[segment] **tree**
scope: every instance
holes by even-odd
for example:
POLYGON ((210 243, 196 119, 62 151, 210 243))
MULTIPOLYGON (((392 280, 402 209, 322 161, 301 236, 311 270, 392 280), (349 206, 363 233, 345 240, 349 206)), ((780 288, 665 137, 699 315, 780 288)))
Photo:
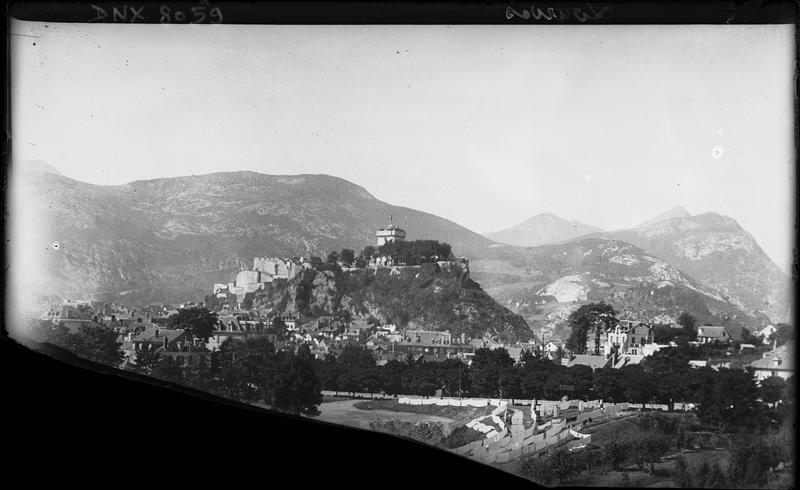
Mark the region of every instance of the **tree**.
POLYGON ((505 348, 491 349, 483 347, 476 350, 469 371, 469 375, 472 388, 477 395, 482 396, 498 396, 501 388, 500 383, 501 375, 506 369, 514 367, 514 362, 505 348))
POLYGON ((360 253, 360 257, 366 262, 370 261, 372 257, 374 257, 376 252, 376 248, 373 246, 365 246, 360 253))
POLYGON ((417 240, 415 241, 400 241, 388 242, 380 246, 377 250, 378 254, 391 257, 397 263, 403 263, 407 265, 418 265, 426 263, 434 262, 438 260, 452 260, 452 254, 451 245, 433 240, 417 240))
POLYGON ((722 368, 711 376, 709 386, 699 393, 699 403, 697 407, 697 415, 701 422, 716 425, 721 429, 743 427, 759 427, 763 421, 760 417, 756 417, 758 392, 752 372, 748 370, 733 370, 722 368))
POLYGON ((33 332, 35 337, 37 337, 43 342, 47 342, 71 350, 69 347, 72 341, 73 334, 71 334, 68 328, 61 324, 54 324, 49 321, 34 321, 30 327, 33 332))
POLYGON ((300 359, 304 361, 311 362, 313 361, 314 357, 311 352, 309 344, 305 342, 298 346, 296 355, 300 359))
POLYGON ((590 330, 593 329, 595 334, 595 354, 599 354, 600 337, 607 331, 615 326, 619 322, 616 318, 617 313, 612 306, 601 302, 583 305, 571 314, 569 318, 569 323, 571 327, 571 332, 566 344, 568 349, 574 353, 584 353, 586 349, 587 337, 590 330))
POLYGON ((574 399, 582 399, 589 395, 589 391, 593 386, 593 372, 590 367, 581 365, 576 365, 567 368, 566 372, 569 380, 568 385, 572 386, 572 392, 568 391, 567 394, 574 399))
POLYGON ((154 377, 175 383, 181 383, 184 381, 182 369, 172 357, 167 356, 160 359, 152 369, 150 374, 154 377))
POLYGON ((695 317, 689 313, 684 311, 678 316, 677 323, 683 327, 683 330, 687 338, 692 341, 696 340, 696 327, 697 321, 695 317))
POLYGON ((136 351, 134 360, 132 365, 135 371, 147 375, 152 375, 155 368, 163 358, 157 348, 146 348, 146 347, 136 351))
POLYGON ((693 486, 688 467, 685 459, 682 455, 677 457, 674 461, 673 477, 679 488, 690 488, 693 486))
POLYGON ((332 264, 336 264, 339 260, 339 252, 335 251, 333 251, 328 254, 326 258, 326 262, 332 264))
POLYGON ((319 415, 318 405, 322 403, 321 383, 311 362, 289 354, 279 365, 273 376, 273 384, 274 394, 272 407, 296 414, 319 415))
MULTIPOLYGON (((183 382, 190 387, 203 391, 212 393, 216 392, 216 384, 217 380, 215 380, 212 369, 205 354, 202 356, 198 356, 196 363, 188 366, 183 369, 183 382)), ((216 351, 212 356, 217 355, 216 351)))
POLYGON ((787 383, 782 377, 774 376, 762 380, 758 391, 762 401, 770 404, 774 404, 783 399, 787 389, 787 383))
POLYGON ((375 358, 370 350, 363 346, 354 344, 347 344, 343 349, 337 361, 340 365, 360 369, 367 369, 375 366, 375 358))
POLYGON ((279 336, 285 335, 286 331, 286 325, 280 315, 276 315, 271 318, 270 323, 270 330, 279 336))
POLYGON ((603 446, 603 459, 612 465, 615 470, 619 471, 628 460, 632 453, 632 448, 629 442, 620 438, 615 434, 611 442, 603 446))
POLYGON ((625 379, 624 375, 620 370, 608 367, 596 369, 593 374, 593 386, 596 394, 600 399, 607 400, 612 400, 618 402, 625 400, 625 379))
POLYGON ((626 387, 624 390, 625 397, 631 402, 644 404, 652 401, 657 392, 657 386, 655 377, 647 373, 638 365, 624 366, 621 370, 625 378, 626 387))
POLYGON ((355 252, 351 249, 345 248, 341 250, 339 257, 342 262, 347 266, 352 265, 355 259, 355 252))
POLYGON ((81 326, 76 334, 70 335, 69 340, 70 344, 68 348, 72 349, 74 353, 89 360, 117 367, 122 363, 124 355, 120 348, 122 343, 117 340, 118 336, 114 330, 101 325, 93 324, 81 326))
POLYGON ((255 298, 255 293, 253 292, 249 292, 244 295, 244 297, 242 303, 242 308, 246 309, 248 310, 252 308, 253 302, 255 298))
POLYGON ((195 307, 179 309, 177 313, 170 316, 167 320, 166 327, 172 329, 182 329, 189 335, 207 342, 216 328, 218 321, 217 314, 204 307, 193 306, 195 307))
POLYGON ((660 375, 677 373, 689 369, 689 357, 681 350, 675 347, 669 347, 658 350, 644 359, 641 364, 645 371, 660 375))
POLYGON ((780 323, 776 326, 777 330, 771 335, 770 339, 775 341, 777 346, 781 346, 785 344, 789 341, 794 339, 794 332, 793 328, 789 325, 784 323, 780 323))
POLYGON ((655 465, 661 458, 667 454, 670 448, 670 438, 666 435, 651 431, 641 431, 639 441, 636 445, 635 452, 637 458, 640 462, 648 465, 650 474, 654 474, 655 465))

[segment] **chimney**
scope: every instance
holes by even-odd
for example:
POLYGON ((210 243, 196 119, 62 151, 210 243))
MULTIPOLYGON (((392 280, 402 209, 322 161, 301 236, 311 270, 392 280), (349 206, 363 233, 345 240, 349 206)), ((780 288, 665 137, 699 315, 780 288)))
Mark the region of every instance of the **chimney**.
POLYGON ((158 338, 159 336, 159 330, 157 327, 155 330, 155 338, 158 338))

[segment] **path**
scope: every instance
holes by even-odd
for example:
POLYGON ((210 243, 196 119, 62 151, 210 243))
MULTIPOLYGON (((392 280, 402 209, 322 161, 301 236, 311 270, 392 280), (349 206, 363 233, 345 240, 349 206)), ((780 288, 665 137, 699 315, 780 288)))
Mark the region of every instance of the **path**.
POLYGON ((430 415, 405 412, 398 412, 386 410, 364 410, 356 408, 354 405, 365 400, 346 400, 341 401, 322 403, 319 407, 321 414, 316 418, 327 422, 361 428, 368 429, 371 421, 382 421, 391 420, 414 423, 421 422, 433 422, 454 423, 453 419, 430 415))

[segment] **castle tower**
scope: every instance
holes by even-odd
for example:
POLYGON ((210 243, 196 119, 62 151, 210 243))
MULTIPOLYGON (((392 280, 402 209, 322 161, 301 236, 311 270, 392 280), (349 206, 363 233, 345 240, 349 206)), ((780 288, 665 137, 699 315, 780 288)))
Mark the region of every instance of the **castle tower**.
POLYGON ((390 216, 390 224, 385 228, 378 229, 376 233, 377 243, 378 248, 386 243, 405 240, 406 234, 404 230, 397 227, 393 224, 391 214, 390 216))

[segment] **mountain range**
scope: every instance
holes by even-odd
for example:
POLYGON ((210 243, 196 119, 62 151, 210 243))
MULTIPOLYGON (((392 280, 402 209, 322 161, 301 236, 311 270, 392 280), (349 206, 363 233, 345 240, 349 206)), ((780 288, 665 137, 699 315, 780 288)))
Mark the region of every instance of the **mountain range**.
POLYGON ((234 172, 132 182, 124 185, 104 186, 89 184, 51 173, 25 172, 14 179, 18 205, 15 215, 30 216, 37 222, 36 233, 26 234, 26 244, 39 252, 34 262, 44 270, 39 271, 42 294, 106 298, 125 297, 130 301, 177 301, 204 295, 213 282, 227 282, 235 272, 250 264, 255 256, 323 255, 326 251, 374 245, 376 229, 387 225, 391 216, 407 230, 407 239, 433 238, 450 243, 457 254, 476 256, 491 245, 492 241, 452 222, 427 213, 381 202, 361 187, 339 178, 323 175, 272 176, 253 172, 234 172))
MULTIPOLYGON (((732 218, 713 213, 705 213, 693 216, 684 208, 679 206, 671 209, 633 228, 613 231, 594 230, 570 238, 563 231, 569 222, 549 214, 538 215, 505 231, 506 236, 524 237, 525 230, 531 229, 534 222, 540 237, 531 241, 519 240, 516 244, 525 247, 558 244, 584 237, 604 237, 625 242, 636 246, 649 255, 662 259, 693 280, 718 292, 722 298, 751 315, 764 314, 779 322, 791 317, 791 281, 765 253, 753 238, 732 218)), ((487 237, 497 239, 497 234, 487 234, 487 237)))
POLYGON ((550 213, 544 213, 535 216, 513 227, 492 233, 485 233, 485 236, 497 242, 517 246, 528 247, 561 243, 596 232, 602 232, 600 228, 574 221, 568 221, 550 213))
POLYGON ((613 299, 620 309, 651 315, 672 315, 685 308, 707 318, 735 317, 747 321, 764 321, 764 312, 776 317, 788 309, 788 279, 773 265, 753 239, 730 218, 714 215, 683 216, 675 212, 631 230, 607 232, 545 214, 533 218, 530 228, 563 243, 530 247, 503 245, 448 220, 427 213, 382 202, 358 185, 329 175, 269 175, 253 172, 231 172, 141 181, 112 186, 91 185, 52 172, 30 171, 14 176, 15 216, 26 216, 20 226, 32 232, 11 237, 32 259, 25 266, 25 282, 42 294, 135 302, 173 302, 202 298, 214 282, 228 282, 256 256, 322 255, 331 250, 374 245, 375 230, 388 224, 389 218, 406 230, 408 239, 434 239, 450 243, 456 255, 468 255, 473 278, 498 302, 534 300, 570 308, 582 300, 613 299), (564 221, 569 233, 589 231, 589 237, 564 238, 564 221))

